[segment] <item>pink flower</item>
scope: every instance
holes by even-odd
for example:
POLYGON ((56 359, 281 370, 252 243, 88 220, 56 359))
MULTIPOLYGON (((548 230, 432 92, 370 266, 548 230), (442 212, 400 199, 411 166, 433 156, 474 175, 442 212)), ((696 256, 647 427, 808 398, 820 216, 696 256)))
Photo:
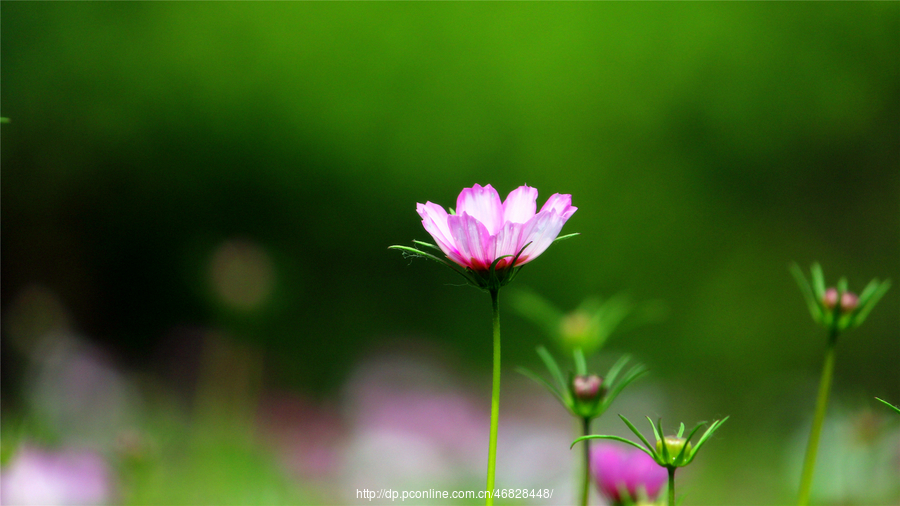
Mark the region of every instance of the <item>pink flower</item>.
POLYGON ((13 458, 0 477, 0 503, 7 505, 40 505, 44 506, 93 505, 105 504, 111 500, 112 491, 110 470, 100 456, 90 452, 81 452, 72 450, 61 452, 54 452, 23 446, 13 458))
POLYGON ((648 454, 636 449, 624 448, 620 445, 599 443, 592 448, 590 466, 600 492, 614 504, 622 504, 626 498, 623 493, 627 493, 630 501, 635 501, 645 496, 651 500, 655 498, 663 484, 667 481, 668 477, 666 469, 660 466, 648 454))
POLYGON ((522 186, 512 191, 502 203, 496 190, 490 185, 483 187, 477 184, 470 188, 463 189, 458 198, 455 214, 449 214, 439 205, 429 202, 417 205, 417 211, 422 218, 423 225, 449 259, 458 264, 478 272, 488 271, 495 259, 509 255, 497 263, 496 271, 510 267, 514 257, 521 251, 521 255, 515 260, 515 266, 520 266, 539 256, 557 237, 566 221, 578 208, 571 206, 571 195, 557 193, 551 196, 536 215, 535 211, 538 191, 534 188, 522 186))

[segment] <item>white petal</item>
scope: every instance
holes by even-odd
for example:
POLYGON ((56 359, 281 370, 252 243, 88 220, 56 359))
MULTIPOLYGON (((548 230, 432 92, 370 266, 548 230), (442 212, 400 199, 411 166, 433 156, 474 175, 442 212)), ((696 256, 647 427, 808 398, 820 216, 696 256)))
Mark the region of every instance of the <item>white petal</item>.
POLYGON ((494 188, 490 185, 483 187, 477 184, 470 188, 463 189, 458 198, 456 212, 457 215, 467 214, 483 224, 491 235, 496 234, 501 228, 503 221, 503 207, 498 194, 494 188))
POLYGON ((503 218, 504 222, 511 222, 523 224, 530 220, 535 215, 536 203, 536 199, 538 194, 537 189, 525 186, 522 186, 510 192, 503 204, 503 218))

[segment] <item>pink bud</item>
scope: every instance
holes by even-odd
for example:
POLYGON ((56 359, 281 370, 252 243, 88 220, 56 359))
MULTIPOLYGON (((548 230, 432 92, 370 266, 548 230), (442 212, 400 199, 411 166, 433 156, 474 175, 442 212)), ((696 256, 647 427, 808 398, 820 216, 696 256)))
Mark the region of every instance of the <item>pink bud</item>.
POLYGON ((826 308, 830 310, 834 309, 838 301, 838 291, 833 287, 827 289, 823 297, 822 301, 826 308))
POLYGON ((841 301, 841 308, 843 312, 847 313, 851 312, 856 309, 859 303, 859 297, 855 294, 849 291, 842 294, 841 301))
POLYGON ((576 397, 582 400, 591 400, 595 398, 599 392, 603 380, 598 375, 590 375, 588 376, 576 376, 573 380, 573 391, 576 397))

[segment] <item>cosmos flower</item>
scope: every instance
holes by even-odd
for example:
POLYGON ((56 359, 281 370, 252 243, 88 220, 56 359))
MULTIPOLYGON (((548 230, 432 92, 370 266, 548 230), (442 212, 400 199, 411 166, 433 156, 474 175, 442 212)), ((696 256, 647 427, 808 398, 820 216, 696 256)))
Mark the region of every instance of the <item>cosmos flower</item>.
POLYGON ((661 467, 648 455, 643 452, 613 444, 601 443, 594 446, 591 451, 591 470, 601 494, 614 504, 629 504, 625 501, 635 502, 641 499, 648 499, 653 500, 667 479, 667 472, 665 468, 661 467))
POLYGON ((458 198, 455 213, 449 213, 440 206, 433 203, 417 204, 417 211, 422 218, 423 225, 446 256, 458 265, 480 272, 488 271, 494 261, 501 257, 505 257, 494 266, 497 270, 520 266, 538 257, 556 239, 565 223, 578 208, 571 206, 571 195, 557 193, 550 197, 539 212, 535 213, 538 191, 534 188, 522 186, 512 191, 502 203, 495 188, 489 185, 483 187, 477 184, 470 188, 463 189, 458 198))

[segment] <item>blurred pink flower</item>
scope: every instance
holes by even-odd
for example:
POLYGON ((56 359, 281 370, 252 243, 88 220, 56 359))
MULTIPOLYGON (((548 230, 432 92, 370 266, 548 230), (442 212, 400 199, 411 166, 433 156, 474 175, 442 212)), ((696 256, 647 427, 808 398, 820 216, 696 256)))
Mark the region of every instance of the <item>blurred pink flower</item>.
POLYGON ((668 478, 666 469, 660 466, 648 455, 637 449, 626 448, 616 444, 606 443, 598 443, 592 448, 590 465, 600 493, 614 504, 622 504, 626 498, 622 492, 626 492, 631 501, 636 501, 645 496, 652 501, 668 478))
POLYGON ((6 506, 23 505, 57 506, 74 505, 98 505, 108 503, 111 499, 111 476, 106 463, 97 455, 91 452, 51 452, 23 446, 0 475, 0 503, 6 506))
POLYGON ((539 212, 535 215, 537 190, 524 185, 512 191, 503 203, 491 184, 483 187, 477 184, 470 188, 463 189, 458 198, 455 214, 451 215, 440 206, 433 203, 417 204, 417 211, 423 220, 423 225, 449 259, 462 266, 478 271, 487 271, 498 257, 512 255, 496 264, 497 270, 509 267, 514 257, 529 243, 517 260, 515 266, 523 265, 540 255, 557 237, 566 221, 578 208, 571 206, 571 195, 557 193, 550 197, 539 212))

